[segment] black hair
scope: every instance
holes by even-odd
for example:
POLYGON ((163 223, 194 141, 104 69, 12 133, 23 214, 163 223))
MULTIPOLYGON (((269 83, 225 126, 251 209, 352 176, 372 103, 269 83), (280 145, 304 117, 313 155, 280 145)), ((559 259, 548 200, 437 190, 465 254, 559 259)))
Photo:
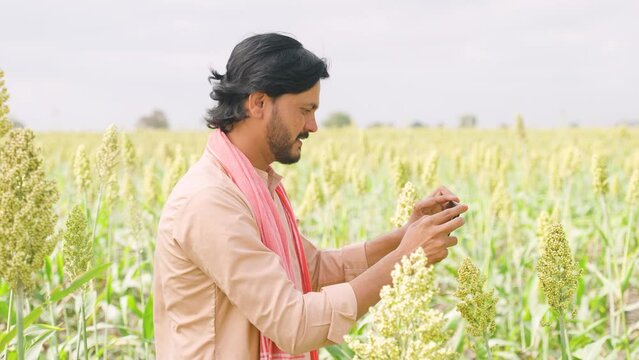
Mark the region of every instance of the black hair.
POLYGON ((309 89, 320 80, 329 77, 326 60, 318 58, 315 54, 304 48, 300 42, 288 36, 275 33, 268 33, 251 36, 245 39, 235 46, 226 65, 226 74, 222 75, 212 68, 208 80, 213 86, 210 96, 218 105, 208 110, 206 118, 207 127, 212 129, 219 128, 226 133, 232 129, 233 124, 247 117, 244 106, 245 101, 251 93, 259 91, 263 92, 274 99, 281 95, 289 93, 297 94, 309 89))

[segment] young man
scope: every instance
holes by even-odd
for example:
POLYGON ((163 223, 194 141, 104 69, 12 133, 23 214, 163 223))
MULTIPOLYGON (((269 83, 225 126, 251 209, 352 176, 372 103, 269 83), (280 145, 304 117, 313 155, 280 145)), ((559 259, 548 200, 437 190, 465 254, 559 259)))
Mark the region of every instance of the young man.
POLYGON ((296 40, 280 34, 262 34, 247 38, 233 49, 224 76, 212 70, 213 89, 211 96, 218 103, 208 114, 208 126, 213 130, 203 155, 176 185, 166 203, 159 223, 154 268, 154 309, 156 354, 159 359, 317 359, 317 348, 341 342, 356 320, 378 301, 381 287, 391 282, 390 273, 395 263, 421 246, 433 264, 447 257, 447 248, 456 244, 457 239, 448 234, 464 224, 460 214, 467 210, 466 204, 443 210, 445 203, 460 200, 443 187, 417 203, 409 221, 404 227, 367 242, 348 246, 338 250, 319 250, 299 233, 294 215, 278 174, 269 165, 275 161, 290 165, 300 160, 304 139, 317 130, 315 111, 319 107, 320 80, 329 77, 325 62, 307 50, 296 40))

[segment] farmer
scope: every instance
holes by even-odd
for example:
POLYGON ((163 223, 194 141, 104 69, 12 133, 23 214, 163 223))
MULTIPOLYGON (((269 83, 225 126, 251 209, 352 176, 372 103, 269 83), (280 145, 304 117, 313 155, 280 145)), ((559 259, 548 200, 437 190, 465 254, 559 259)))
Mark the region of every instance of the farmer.
POLYGON ((334 250, 319 250, 299 232, 295 216, 279 175, 269 165, 274 162, 294 165, 301 157, 302 141, 317 130, 315 112, 319 106, 320 80, 329 77, 326 63, 290 37, 272 33, 252 36, 239 43, 232 51, 224 75, 212 70, 210 81, 214 83, 211 96, 218 104, 208 112, 207 123, 213 129, 202 156, 175 186, 164 207, 159 223, 154 262, 154 312, 155 342, 157 359, 318 359, 317 349, 341 342, 357 319, 379 300, 380 289, 391 282, 390 271, 402 257, 422 246, 431 264, 447 257, 447 248, 456 244, 458 240, 448 234, 464 224, 460 214, 467 210, 466 204, 443 210, 445 204, 460 199, 443 187, 417 202, 408 223, 400 228, 369 241, 334 250))

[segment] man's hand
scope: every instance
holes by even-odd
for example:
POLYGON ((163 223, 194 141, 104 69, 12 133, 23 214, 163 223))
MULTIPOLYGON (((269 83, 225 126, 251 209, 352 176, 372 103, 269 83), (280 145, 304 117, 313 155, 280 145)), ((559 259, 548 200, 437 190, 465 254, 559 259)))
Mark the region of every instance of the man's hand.
POLYGON ((447 208, 447 203, 452 201, 459 203, 460 199, 448 189, 444 186, 440 186, 429 195, 418 201, 414 206, 413 211, 407 223, 403 228, 406 229, 411 224, 415 222, 425 215, 433 215, 447 208))
POLYGON ((448 256, 448 248, 457 244, 457 237, 451 237, 450 233, 464 224, 464 219, 458 216, 468 210, 468 206, 462 203, 447 210, 443 210, 450 201, 459 202, 459 198, 444 187, 440 187, 428 196, 415 204, 409 223, 391 233, 366 243, 365 251, 370 268, 350 282, 355 294, 358 305, 358 318, 368 311, 369 307, 379 301, 379 293, 382 286, 392 283, 390 273, 394 266, 404 255, 408 255, 419 247, 423 248, 430 264, 436 263, 448 256))
POLYGON ((424 216, 431 216, 440 212, 448 207, 453 202, 459 202, 459 198, 445 187, 441 186, 414 205, 412 213, 407 223, 403 226, 389 233, 367 242, 365 249, 368 263, 370 265, 374 264, 390 252, 397 248, 404 237, 410 225, 416 222, 424 216))
POLYGON ((460 199, 448 189, 444 186, 440 186, 429 195, 416 202, 410 217, 407 223, 393 232, 393 238, 401 239, 405 234, 409 226, 417 221, 425 215, 433 215, 451 207, 446 205, 452 202, 459 203, 460 199))
POLYGON ((423 217, 409 226, 406 233, 396 251, 403 255, 407 255, 411 253, 419 247, 423 248, 428 258, 430 264, 436 263, 448 256, 448 248, 457 244, 457 238, 453 236, 451 238, 450 233, 464 224, 464 220, 460 215, 468 210, 468 206, 464 204, 459 205, 449 209, 444 210, 433 215, 423 217))

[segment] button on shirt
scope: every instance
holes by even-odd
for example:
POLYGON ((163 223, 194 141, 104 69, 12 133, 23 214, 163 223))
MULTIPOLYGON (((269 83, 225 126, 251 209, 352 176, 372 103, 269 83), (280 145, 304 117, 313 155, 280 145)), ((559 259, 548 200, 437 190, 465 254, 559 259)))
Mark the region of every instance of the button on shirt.
MULTIPOLYGON (((156 358, 164 359, 259 359, 259 337, 260 331, 284 351, 293 354, 302 354, 299 359, 308 359, 311 350, 341 342, 356 320, 357 302, 352 288, 348 282, 366 270, 368 266, 363 243, 350 245, 338 250, 319 250, 302 235, 302 240, 313 290, 306 294, 302 293, 300 272, 290 230, 285 226, 295 281, 288 279, 278 256, 262 243, 256 221, 246 199, 239 189, 225 173, 215 157, 205 152, 177 184, 166 202, 159 222, 154 263, 154 317, 156 358)), ((271 169, 267 172, 255 168, 273 197, 281 222, 286 225, 286 216, 281 202, 274 191, 283 178, 271 169)))

